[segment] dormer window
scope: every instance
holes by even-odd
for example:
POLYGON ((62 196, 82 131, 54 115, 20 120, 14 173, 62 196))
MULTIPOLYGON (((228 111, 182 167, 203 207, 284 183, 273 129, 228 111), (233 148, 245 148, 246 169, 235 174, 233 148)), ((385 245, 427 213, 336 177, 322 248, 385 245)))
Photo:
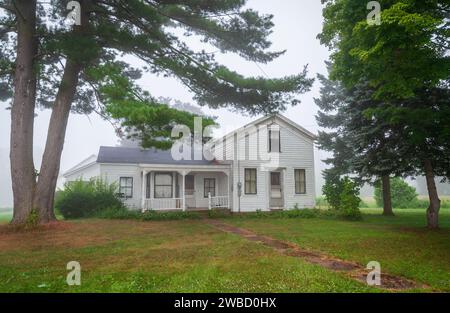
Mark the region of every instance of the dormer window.
POLYGON ((268 151, 271 152, 281 152, 281 148, 280 131, 279 129, 272 129, 274 128, 270 129, 268 134, 269 138, 269 144, 268 142, 269 147, 268 151))

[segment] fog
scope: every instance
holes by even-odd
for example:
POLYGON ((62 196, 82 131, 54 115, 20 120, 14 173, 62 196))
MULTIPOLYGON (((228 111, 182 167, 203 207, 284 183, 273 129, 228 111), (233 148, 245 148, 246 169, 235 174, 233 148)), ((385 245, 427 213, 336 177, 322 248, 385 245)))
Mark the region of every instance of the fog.
MULTIPOLYGON (((278 77, 299 73, 308 63, 309 77, 315 77, 317 73, 326 73, 324 61, 328 59, 329 53, 325 47, 321 46, 316 37, 321 30, 322 20, 322 6, 320 1, 297 0, 272 1, 268 0, 249 0, 248 6, 257 10, 262 13, 273 13, 275 26, 270 38, 273 43, 272 50, 281 50, 288 49, 286 53, 272 63, 265 65, 248 62, 233 54, 219 55, 217 60, 244 75, 278 77)), ((93 114, 88 116, 71 114, 69 121, 61 165, 61 173, 93 154, 97 154, 100 145, 115 145, 119 142, 110 123, 93 114)), ((0 103, 0 207, 12 207, 12 197, 9 163, 10 110, 6 110, 8 103, 0 103)), ((156 97, 168 97, 195 104, 192 98, 193 94, 175 79, 145 75, 140 81, 140 85, 156 97)), ((319 96, 319 83, 315 82, 312 90, 300 97, 302 103, 295 107, 290 107, 283 114, 312 132, 316 134, 318 129, 315 117, 317 109, 312 98, 319 96)), ((50 114, 49 110, 42 111, 38 109, 36 114, 34 139, 35 161, 37 168, 45 145, 46 136, 50 114)), ((215 110, 203 108, 204 112, 218 117, 218 122, 222 129, 231 130, 239 127, 257 118, 235 113, 225 109, 215 110)), ((322 183, 321 170, 325 167, 320 160, 326 158, 326 152, 315 150, 316 169, 316 183, 318 193, 322 183)), ((191 48, 205 48, 201 43, 192 42, 191 48)), ((217 51, 215 47, 209 47, 208 51, 217 51)))

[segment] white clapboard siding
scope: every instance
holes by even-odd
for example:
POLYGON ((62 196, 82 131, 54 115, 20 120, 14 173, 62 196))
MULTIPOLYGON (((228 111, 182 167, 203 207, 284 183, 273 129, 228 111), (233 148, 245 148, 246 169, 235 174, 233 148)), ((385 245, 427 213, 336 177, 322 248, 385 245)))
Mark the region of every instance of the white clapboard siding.
POLYGON ((141 194, 142 184, 141 171, 137 165, 106 164, 101 164, 101 176, 106 182, 119 184, 120 177, 133 177, 133 194, 132 198, 126 199, 124 201, 127 206, 132 209, 139 209, 141 206, 141 194))
MULTIPOLYGON (((311 208, 315 206, 315 188, 314 165, 314 144, 312 139, 304 134, 294 127, 277 118, 275 122, 280 126, 281 150, 279 157, 278 167, 285 169, 282 172, 282 185, 284 200, 284 209, 291 209, 296 205, 300 208, 311 208), (306 177, 306 194, 295 194, 295 190, 294 169, 305 169, 306 177)), ((242 212, 254 211, 258 209, 263 210, 269 210, 270 172, 261 167, 263 162, 256 160, 248 160, 253 156, 258 147, 257 142, 260 146, 260 151, 267 151, 268 147, 266 137, 257 141, 253 140, 249 140, 249 148, 245 149, 246 140, 244 130, 238 134, 238 144, 233 147, 227 140, 226 147, 227 150, 226 155, 230 158, 233 152, 235 156, 233 163, 233 172, 232 176, 233 182, 233 211, 238 211, 239 206, 242 212), (245 168, 257 168, 257 195, 245 195, 245 168), (239 181, 242 183, 242 196, 238 199, 237 185, 239 181), (236 160, 236 155, 240 155, 240 161, 236 160)))

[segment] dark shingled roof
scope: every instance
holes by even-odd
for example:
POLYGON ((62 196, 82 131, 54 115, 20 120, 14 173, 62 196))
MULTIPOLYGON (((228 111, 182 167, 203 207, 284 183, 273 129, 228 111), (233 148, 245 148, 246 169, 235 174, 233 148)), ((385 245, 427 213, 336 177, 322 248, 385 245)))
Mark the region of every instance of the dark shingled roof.
POLYGON ((198 160, 175 160, 172 158, 170 150, 144 149, 139 148, 117 147, 100 146, 97 162, 100 163, 112 163, 135 164, 157 164, 180 165, 217 165, 218 161, 198 160))

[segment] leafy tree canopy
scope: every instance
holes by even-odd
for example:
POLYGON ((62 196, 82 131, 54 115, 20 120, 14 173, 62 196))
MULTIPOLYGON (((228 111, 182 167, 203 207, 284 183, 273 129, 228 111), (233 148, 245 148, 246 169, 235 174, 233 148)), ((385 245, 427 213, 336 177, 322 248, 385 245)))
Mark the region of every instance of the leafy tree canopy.
POLYGON ((386 99, 395 98, 410 98, 415 96, 416 90, 438 86, 444 80, 448 80, 450 71, 450 57, 448 53, 449 48, 450 24, 448 18, 450 11, 450 2, 446 0, 380 0, 381 8, 381 25, 368 25, 367 16, 369 12, 366 7, 366 3, 359 0, 322 0, 326 5, 323 14, 325 20, 323 30, 319 37, 321 42, 333 50, 332 59, 333 63, 331 78, 341 80, 347 87, 351 87, 363 77, 367 79, 371 87, 375 89, 375 97, 386 99))

